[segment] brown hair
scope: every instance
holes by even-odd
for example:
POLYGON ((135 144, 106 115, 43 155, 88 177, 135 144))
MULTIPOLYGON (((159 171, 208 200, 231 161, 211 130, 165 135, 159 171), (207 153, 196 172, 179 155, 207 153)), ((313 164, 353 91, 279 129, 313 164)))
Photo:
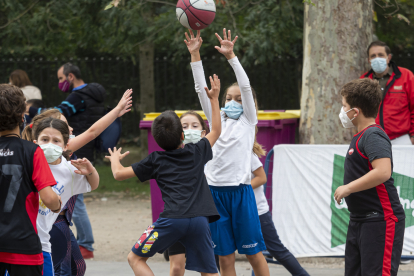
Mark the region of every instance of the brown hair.
POLYGON ((34 128, 43 120, 50 117, 57 119, 61 119, 61 113, 56 109, 51 109, 35 116, 32 121, 32 124, 26 126, 22 133, 22 139, 29 141, 37 140, 34 137, 34 128))
POLYGON ((367 55, 369 59, 369 51, 372 47, 377 46, 381 46, 385 48, 385 51, 387 55, 391 54, 391 51, 389 47, 385 42, 379 41, 375 41, 373 42, 368 46, 367 51, 367 55))
POLYGON ((26 109, 25 97, 22 91, 17 86, 6 84, 0 84, 0 131, 13 130, 18 126, 21 126, 23 123, 23 115, 26 109))
POLYGON ((26 72, 20 69, 17 69, 10 74, 10 77, 12 84, 20 88, 24 87, 28 85, 32 85, 32 84, 26 72))
POLYGON ((376 118, 381 101, 381 88, 377 80, 372 80, 367 78, 360 79, 354 80, 344 85, 341 91, 341 95, 345 98, 346 102, 353 108, 359 108, 366 118, 367 117, 376 118))
MULTIPOLYGON (((262 145, 257 142, 256 136, 258 132, 258 128, 256 124, 255 131, 255 138, 253 147, 253 151, 259 158, 265 155, 266 155, 266 151, 264 150, 262 145)), ((226 89, 224 94, 222 98, 222 103, 223 107, 225 106, 227 93, 230 88, 233 87, 239 87, 238 83, 236 82, 235 82, 226 89)), ((251 87, 253 97, 255 104, 256 112, 258 112, 258 105, 256 93, 253 87, 251 87)))
POLYGON ((191 110, 189 111, 188 111, 180 116, 180 120, 186 116, 188 115, 192 115, 196 117, 199 121, 202 127, 202 130, 205 130, 207 133, 209 130, 209 129, 207 125, 201 116, 196 112, 192 110, 191 110))
MULTIPOLYGON (((64 144, 66 146, 69 140, 69 129, 67 123, 59 119, 49 117, 40 121, 35 125, 33 127, 33 136, 34 140, 38 140, 39 135, 47 128, 52 128, 58 130, 61 134, 63 138, 64 144)), ((63 156, 68 160, 70 159, 70 155, 71 151, 67 151, 63 152, 63 156)))

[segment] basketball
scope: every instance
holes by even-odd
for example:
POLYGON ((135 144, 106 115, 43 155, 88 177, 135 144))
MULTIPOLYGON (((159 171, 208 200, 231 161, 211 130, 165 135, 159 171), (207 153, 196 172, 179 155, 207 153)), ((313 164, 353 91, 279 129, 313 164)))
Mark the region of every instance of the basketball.
POLYGON ((196 30, 200 30, 205 28, 212 23, 215 17, 216 8, 214 0, 178 0, 176 7, 176 15, 179 22, 185 27, 189 29, 196 30))

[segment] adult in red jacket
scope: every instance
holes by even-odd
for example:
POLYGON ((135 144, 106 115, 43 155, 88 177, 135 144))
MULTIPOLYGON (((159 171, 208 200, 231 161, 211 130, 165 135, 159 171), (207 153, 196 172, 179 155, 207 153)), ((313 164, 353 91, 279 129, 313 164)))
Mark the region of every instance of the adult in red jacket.
POLYGON ((414 76, 412 72, 405 68, 399 67, 391 60, 392 57, 390 49, 384 42, 378 41, 374 41, 369 46, 367 52, 372 69, 361 76, 361 78, 369 78, 378 80, 380 84, 383 93, 382 100, 376 120, 376 123, 381 125, 390 138, 393 145, 409 145, 414 144, 414 76))

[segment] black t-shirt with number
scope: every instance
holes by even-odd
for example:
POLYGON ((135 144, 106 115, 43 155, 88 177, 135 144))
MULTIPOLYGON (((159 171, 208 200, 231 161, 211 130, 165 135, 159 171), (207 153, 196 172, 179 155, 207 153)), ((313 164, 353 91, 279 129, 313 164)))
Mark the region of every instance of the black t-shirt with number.
POLYGON ((26 141, 16 137, 0 137, 0 262, 24 265, 39 265, 43 264, 43 259, 41 243, 37 233, 36 223, 39 207, 39 197, 38 192, 46 187, 55 185, 56 183, 45 157, 42 149, 32 142, 26 141))
POLYGON ((161 191, 164 204, 164 210, 159 217, 168 218, 188 218, 202 216, 208 217, 209 222, 214 222, 220 218, 207 183, 204 173, 204 167, 207 162, 212 159, 212 150, 209 142, 205 137, 195 144, 186 144, 184 148, 168 151, 157 151, 152 153, 146 158, 140 162, 132 164, 132 167, 139 180, 143 182, 151 179, 155 179, 161 191))

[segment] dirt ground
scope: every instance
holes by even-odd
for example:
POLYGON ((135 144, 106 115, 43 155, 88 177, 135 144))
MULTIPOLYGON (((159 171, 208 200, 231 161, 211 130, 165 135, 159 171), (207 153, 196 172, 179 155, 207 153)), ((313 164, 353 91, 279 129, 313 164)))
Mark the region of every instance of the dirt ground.
MULTIPOLYGON (((152 224, 150 201, 147 197, 143 196, 130 197, 121 193, 101 194, 85 194, 85 201, 92 226, 95 242, 94 261, 115 262, 126 262, 128 254, 135 243, 148 226, 152 224)), ((305 268, 344 268, 344 260, 341 258, 300 258, 299 261, 305 268)), ((405 271, 414 271, 414 261, 410 264, 400 266, 400 270, 405 271)), ((163 261, 164 259, 161 254, 157 254, 151 261, 163 261)), ((237 261, 246 261, 245 256, 237 255, 237 261)), ((76 227, 72 226, 72 229, 76 236, 76 227)))

